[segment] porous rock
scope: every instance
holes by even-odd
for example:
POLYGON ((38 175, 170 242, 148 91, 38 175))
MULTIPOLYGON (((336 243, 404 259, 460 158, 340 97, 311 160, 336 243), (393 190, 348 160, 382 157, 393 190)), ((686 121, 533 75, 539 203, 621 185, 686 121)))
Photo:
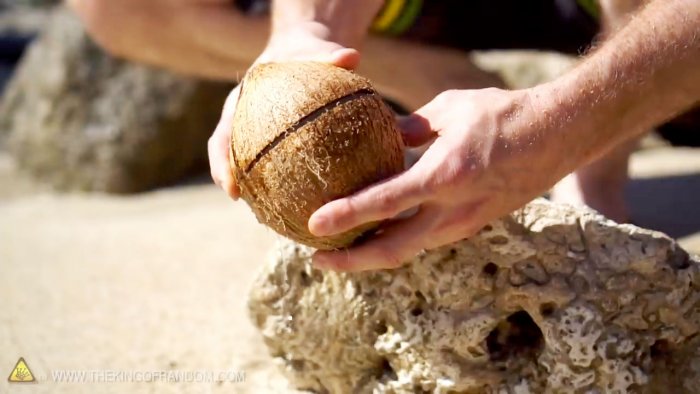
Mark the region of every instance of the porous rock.
POLYGON ((697 335, 700 329, 700 265, 665 235, 630 225, 618 225, 593 212, 536 200, 508 217, 494 222, 474 237, 421 254, 398 270, 350 274, 325 273, 311 268, 310 255, 314 250, 283 240, 252 289, 249 305, 253 322, 260 328, 270 352, 296 387, 317 392, 343 393, 358 392, 409 393, 413 392, 522 393, 628 393, 632 392, 693 393, 700 387, 700 354, 697 335))
POLYGON ((18 167, 61 189, 93 190, 119 193, 136 192, 175 181, 190 173, 206 168, 206 142, 218 119, 223 102, 231 86, 188 78, 150 67, 129 63, 106 54, 90 40, 78 19, 65 9, 59 9, 51 18, 49 23, 24 56, 0 103, 0 145, 5 145, 18 163, 18 167))

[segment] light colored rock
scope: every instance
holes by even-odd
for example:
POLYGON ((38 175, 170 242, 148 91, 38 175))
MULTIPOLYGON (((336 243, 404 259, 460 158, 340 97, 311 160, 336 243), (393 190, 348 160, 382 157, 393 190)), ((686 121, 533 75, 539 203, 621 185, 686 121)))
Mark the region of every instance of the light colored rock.
POLYGON ((510 50, 506 51, 495 50, 491 51, 474 51, 471 57, 474 64, 483 70, 497 74, 505 82, 507 86, 513 89, 520 89, 532 87, 552 80, 558 77, 575 66, 579 60, 577 57, 554 52, 527 50, 510 50))
POLYGON ((17 35, 24 36, 37 34, 46 23, 49 17, 51 7, 42 7, 10 6, 5 10, 0 2, 0 35, 17 35))
POLYGON ((341 393, 360 392, 428 392, 561 393, 696 392, 700 384, 700 354, 696 338, 700 328, 700 264, 665 235, 630 225, 618 225, 590 211, 582 211, 537 200, 509 217, 491 224, 473 238, 421 254, 398 270, 353 274, 322 273, 311 268, 309 257, 313 250, 288 242, 280 244, 253 289, 249 303, 252 319, 261 331, 271 353, 296 387, 321 392, 341 393))
POLYGON ((125 62, 107 55, 91 42, 77 18, 65 10, 59 10, 53 17, 41 36, 29 49, 0 103, 0 139, 5 132, 8 148, 21 168, 61 189, 95 190, 120 193, 141 191, 177 180, 189 173, 206 168, 206 140, 215 126, 230 86, 181 77, 164 71, 125 62))

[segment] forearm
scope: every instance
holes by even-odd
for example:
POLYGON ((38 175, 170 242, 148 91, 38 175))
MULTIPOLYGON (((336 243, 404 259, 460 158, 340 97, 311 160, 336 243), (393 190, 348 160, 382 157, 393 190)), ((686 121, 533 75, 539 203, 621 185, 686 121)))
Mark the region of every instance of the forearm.
POLYGON ((234 80, 240 76, 264 48, 269 30, 269 20, 265 18, 250 18, 239 11, 227 0, 192 1, 148 0, 72 0, 68 3, 80 15, 92 37, 112 54, 148 64, 167 67, 178 72, 212 78, 234 80))
POLYGON ((338 43, 344 46, 358 48, 366 35, 373 19, 383 4, 383 0, 356 0, 352 1, 342 0, 274 0, 272 8, 272 27, 273 35, 277 32, 281 33, 289 29, 301 26, 309 27, 321 38, 338 43))
POLYGON ((700 3, 695 0, 656 0, 650 4, 629 23, 578 67, 557 80, 534 89, 532 95, 543 129, 548 130, 549 151, 566 152, 553 159, 558 161, 562 171, 569 171, 598 157, 623 141, 639 135, 700 101, 700 3))

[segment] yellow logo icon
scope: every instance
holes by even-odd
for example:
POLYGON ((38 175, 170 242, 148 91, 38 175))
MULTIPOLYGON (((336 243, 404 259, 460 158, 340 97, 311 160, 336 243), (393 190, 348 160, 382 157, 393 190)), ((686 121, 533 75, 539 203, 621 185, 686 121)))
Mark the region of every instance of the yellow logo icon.
POLYGON ((24 358, 20 357, 11 373, 8 378, 8 382, 18 382, 25 383, 34 382, 35 379, 31 371, 25 361, 24 358))

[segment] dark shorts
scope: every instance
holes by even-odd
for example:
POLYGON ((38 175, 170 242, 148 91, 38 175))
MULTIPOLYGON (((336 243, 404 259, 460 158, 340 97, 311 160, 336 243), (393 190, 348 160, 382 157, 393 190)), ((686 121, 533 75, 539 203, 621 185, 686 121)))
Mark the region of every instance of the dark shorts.
MULTIPOLYGON (((410 17, 398 20, 398 29, 391 28, 376 33, 394 36, 398 39, 465 50, 508 49, 523 49, 550 50, 570 54, 583 54, 594 42, 600 30, 599 16, 596 7, 596 0, 399 0, 404 8, 402 12, 410 17)), ((673 143, 700 147, 700 106, 693 111, 659 127, 662 135, 673 143)), ((236 2, 237 6, 248 13, 260 15, 268 13, 270 0, 231 0, 236 2)))
POLYGON ((590 46, 600 29, 594 12, 587 10, 576 0, 423 0, 417 17, 408 29, 398 36, 404 39, 465 50, 482 49, 532 49, 551 50, 573 54, 582 53, 590 46))
MULTIPOLYGON (((530 49, 553 50, 572 54, 581 53, 589 47, 599 30, 599 24, 595 15, 595 0, 387 0, 384 11, 390 8, 389 4, 394 2, 399 11, 391 26, 377 34, 393 35, 400 39, 467 50, 478 49, 530 49)), ((269 11, 269 0, 235 0, 238 7, 251 14, 263 14, 269 11)), ((378 20, 382 17, 381 11, 378 20)))

